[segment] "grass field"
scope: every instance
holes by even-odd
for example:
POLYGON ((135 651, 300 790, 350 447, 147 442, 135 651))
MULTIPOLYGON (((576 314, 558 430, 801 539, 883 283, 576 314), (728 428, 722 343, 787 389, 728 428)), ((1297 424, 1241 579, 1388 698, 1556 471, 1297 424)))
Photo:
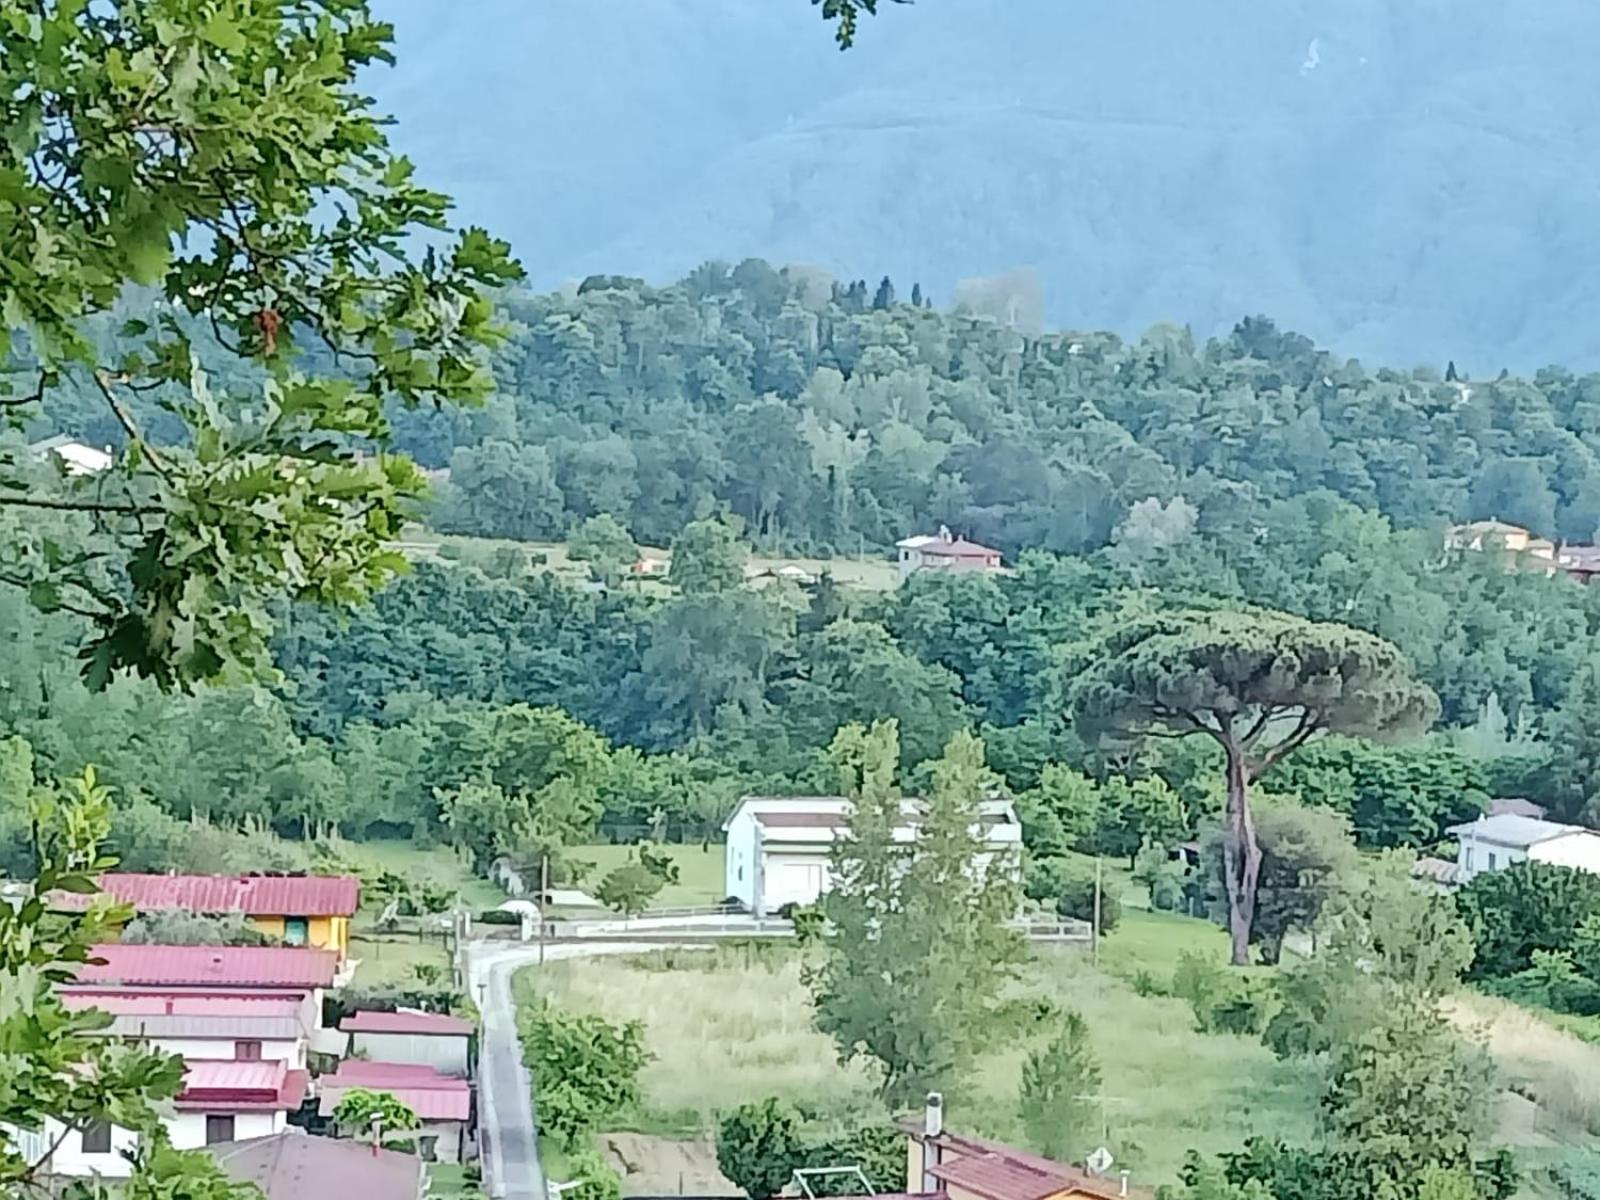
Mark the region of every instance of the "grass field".
MULTIPOLYGON (((1190 1010, 1179 1000, 1138 995, 1120 975, 1141 969, 1165 973, 1186 948, 1223 957, 1226 939, 1213 926, 1184 918, 1130 910, 1118 930, 1104 939, 1099 969, 1082 950, 1041 952, 1018 986, 1019 994, 1077 1009, 1090 1024, 1103 1071, 1104 1116, 1111 1148, 1143 1184, 1172 1181, 1188 1148, 1225 1151, 1254 1133, 1305 1140, 1313 1134, 1318 1076, 1308 1064, 1282 1064, 1253 1038, 1196 1034, 1190 1010)), ((648 956, 561 963, 523 976, 522 985, 549 993, 567 1006, 643 1022, 654 1060, 644 1074, 645 1111, 628 1127, 687 1135, 710 1126, 719 1110, 771 1094, 830 1109, 870 1107, 874 1082, 864 1067, 840 1067, 831 1041, 815 1031, 797 957, 727 948, 717 951, 670 951, 648 956)), ((1022 1142, 1015 1099, 1023 1059, 1041 1035, 1003 1031, 963 1084, 946 1092, 951 1126, 1022 1142)))
MULTIPOLYGON (((724 868, 724 846, 716 843, 704 850, 699 843, 680 845, 667 845, 656 848, 672 858, 679 871, 678 883, 666 885, 650 904, 652 908, 700 907, 718 904, 726 895, 724 868)), ((571 859, 595 864, 585 877, 583 887, 590 892, 606 873, 626 860, 633 847, 621 844, 600 843, 573 847, 566 853, 571 859)))
MULTIPOLYGON (((542 557, 535 567, 578 582, 588 578, 587 564, 570 558, 565 542, 531 542, 437 534, 419 527, 409 528, 396 546, 412 558, 447 558, 470 562, 491 560, 498 551, 507 549, 527 555, 530 561, 542 557)), ((862 557, 823 559, 752 554, 747 563, 753 572, 775 571, 784 566, 795 566, 814 576, 827 572, 840 584, 870 590, 890 590, 898 584, 898 567, 884 556, 868 554, 862 557)), ((666 594, 669 590, 661 580, 630 581, 628 587, 637 587, 648 592, 666 594)), ((641 555, 669 562, 671 554, 662 548, 640 547, 641 555)))

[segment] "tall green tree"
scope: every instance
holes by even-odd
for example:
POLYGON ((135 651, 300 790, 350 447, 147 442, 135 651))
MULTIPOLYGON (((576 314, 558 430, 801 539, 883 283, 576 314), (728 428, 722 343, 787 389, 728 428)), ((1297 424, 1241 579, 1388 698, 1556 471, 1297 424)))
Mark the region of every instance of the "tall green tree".
POLYGON ((1018 1110, 1030 1144, 1036 1151, 1062 1162, 1081 1162, 1096 1143, 1098 1135, 1095 1119, 1097 1107, 1094 1097, 1101 1084, 1101 1071, 1090 1044, 1088 1026, 1079 1013, 1069 1011, 1062 1014, 1060 1026, 1048 1043, 1030 1052, 1023 1064, 1019 1091, 1018 1110))
POLYGON ((708 517, 688 524, 673 542, 669 581, 685 595, 691 596, 728 591, 743 585, 748 550, 742 539, 742 522, 737 518, 716 518, 708 517))
POLYGON ((343 603, 364 597, 403 565, 385 543, 398 534, 422 478, 404 456, 357 454, 359 440, 384 443, 385 405, 470 400, 486 395, 491 379, 479 351, 495 339, 492 304, 480 291, 518 277, 504 247, 479 230, 449 231, 447 198, 415 183, 409 163, 389 150, 381 118, 355 84, 359 72, 388 60, 392 30, 361 0, 114 0, 53 4, 0 24, 0 119, 11 133, 0 148, 0 356, 5 417, 22 422, 65 386, 90 394, 122 439, 112 467, 37 488, 13 455, 0 465, 0 506, 92 514, 123 577, 109 587, 81 546, 45 530, 6 545, 4 581, 24 587, 39 608, 81 615, 86 677, 97 688, 125 668, 177 687, 217 677, 229 664, 266 667, 267 601, 281 597, 343 603), (121 325, 114 352, 86 332, 85 319, 110 313, 131 286, 156 290, 166 303, 121 325), (135 397, 155 395, 181 436, 157 438, 134 415, 135 397))
POLYGON ((916 839, 908 844, 895 837, 905 805, 894 783, 899 745, 893 721, 847 726, 837 734, 832 752, 852 804, 849 835, 835 843, 832 890, 823 898, 824 911, 834 926, 826 958, 813 977, 817 1026, 834 1039, 842 1061, 863 1057, 881 1069, 881 1092, 892 1103, 905 1103, 948 1080, 995 1031, 1006 982, 1024 955, 1025 945, 1004 924, 1019 908, 1014 864, 992 861, 983 839, 978 806, 995 781, 984 765, 982 742, 969 733, 957 733, 933 767, 931 792, 920 808, 916 839))
POLYGON ((1425 728, 1439 711, 1433 691, 1416 680, 1399 650, 1381 639, 1346 626, 1308 621, 1285 613, 1254 611, 1176 611, 1128 621, 1094 647, 1068 694, 1072 717, 1086 735, 1099 738, 1204 737, 1214 740, 1224 753, 1226 794, 1224 874, 1234 964, 1246 965, 1262 857, 1250 801, 1250 786, 1312 738, 1325 731, 1391 738, 1425 728))
POLYGON ((568 537, 568 553, 571 558, 588 563, 591 578, 613 588, 626 577, 628 570, 638 558, 638 549, 626 527, 609 513, 602 513, 580 522, 568 537))

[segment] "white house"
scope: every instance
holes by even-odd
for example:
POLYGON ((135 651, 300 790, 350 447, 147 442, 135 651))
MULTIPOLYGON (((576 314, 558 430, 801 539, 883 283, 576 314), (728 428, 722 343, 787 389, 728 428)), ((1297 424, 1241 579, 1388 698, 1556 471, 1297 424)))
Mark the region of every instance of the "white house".
POLYGON ((902 582, 911 574, 921 571, 1001 571, 1001 552, 951 533, 948 527, 941 526, 937 535, 917 535, 897 541, 899 577, 902 582))
POLYGON ((1447 832, 1458 841, 1455 882, 1465 884, 1478 874, 1503 869, 1517 862, 1529 860, 1600 873, 1600 832, 1513 813, 1501 813, 1449 828, 1447 832))
MULTIPOLYGON (((829 889, 831 852, 834 841, 847 830, 850 802, 842 797, 748 797, 743 798, 723 827, 727 835, 725 863, 725 893, 757 916, 766 916, 786 904, 811 904, 829 889)), ((990 799, 981 803, 981 832, 994 860, 1006 862, 1012 870, 1020 870, 1021 826, 1010 800, 990 799)), ((923 803, 908 797, 902 804, 903 819, 894 831, 897 841, 915 842, 923 803)))
MULTIPOLYGON (((288 1112, 298 1108, 305 1098, 309 1079, 305 1071, 290 1069, 284 1062, 187 1062, 183 1087, 164 1122, 169 1141, 176 1149, 196 1149, 221 1143, 269 1136, 286 1130, 288 1112)), ((33 1160, 53 1145, 44 1174, 55 1176, 121 1178, 129 1175, 138 1140, 134 1133, 103 1121, 68 1132, 59 1122, 47 1119, 41 1132, 16 1136, 18 1147, 33 1160)))
POLYGON ((295 1069, 305 1069, 312 1036, 319 1031, 320 1014, 312 1011, 309 996, 268 992, 192 996, 176 991, 68 987, 60 990, 61 999, 70 1010, 95 1009, 112 1014, 112 1023, 100 1033, 147 1043, 156 1049, 196 1061, 280 1061, 295 1069))
POLYGON ((471 1039, 475 1029, 471 1022, 450 1015, 408 1010, 389 1012, 362 1010, 347 1017, 341 1022, 340 1029, 350 1035, 350 1053, 373 1062, 426 1066, 447 1077, 466 1078, 471 1074, 471 1039))
POLYGON ((114 460, 109 448, 97 448, 77 441, 63 435, 53 437, 34 444, 29 449, 40 458, 53 454, 61 463, 66 474, 70 476, 81 476, 97 474, 109 468, 114 460))

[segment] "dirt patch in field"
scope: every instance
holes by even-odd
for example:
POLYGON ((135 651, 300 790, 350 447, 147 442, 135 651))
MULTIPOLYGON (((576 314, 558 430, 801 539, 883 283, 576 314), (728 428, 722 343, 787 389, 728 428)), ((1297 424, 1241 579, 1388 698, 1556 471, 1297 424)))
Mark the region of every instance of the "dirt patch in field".
POLYGON ((718 1168, 714 1145, 709 1138, 682 1139, 628 1132, 601 1134, 600 1145, 606 1158, 622 1175, 623 1196, 742 1196, 741 1191, 721 1174, 718 1168))

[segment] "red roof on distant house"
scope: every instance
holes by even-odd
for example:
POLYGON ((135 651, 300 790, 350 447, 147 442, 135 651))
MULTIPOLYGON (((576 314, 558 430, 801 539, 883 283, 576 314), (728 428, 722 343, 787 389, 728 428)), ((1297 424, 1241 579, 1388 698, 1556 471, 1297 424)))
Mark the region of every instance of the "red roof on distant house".
POLYGON ((1000 551, 969 540, 964 537, 958 537, 948 540, 934 540, 915 547, 923 556, 962 558, 982 558, 999 557, 1000 551))
MULTIPOLYGON (((906 1118, 897 1122, 898 1127, 919 1142, 931 1141, 939 1147, 944 1160, 929 1172, 995 1200, 1018 1200, 1039 1182, 1035 1176, 1053 1176, 1053 1185, 1049 1193, 1108 1198, 1122 1196, 1121 1182, 1090 1174, 1081 1168, 1060 1162, 986 1138, 943 1132, 928 1139, 920 1119, 906 1118), (965 1182, 945 1173, 972 1163, 972 1182, 965 1182), (1019 1169, 1020 1173, 996 1170, 996 1163, 1009 1168, 1019 1169), (1017 1190, 1002 1194, 992 1189, 1009 1186, 1017 1190)), ((1132 1186, 1127 1194, 1132 1197, 1146 1197, 1151 1195, 1147 1189, 1132 1186)))
POLYGON ((69 985, 60 989, 58 993, 66 1008, 77 1010, 92 1008, 118 1015, 148 1015, 294 1017, 300 1014, 301 999, 295 995, 279 992, 224 994, 176 989, 121 990, 69 985))
POLYGON ((393 1012, 361 1010, 345 1018, 339 1026, 342 1031, 350 1033, 378 1033, 432 1036, 467 1036, 473 1033, 475 1028, 471 1022, 450 1015, 406 1010, 393 1012))
POLYGON ((117 983, 130 985, 278 987, 302 990, 331 986, 338 963, 333 951, 295 947, 233 947, 108 944, 94 947, 91 956, 103 962, 83 964, 76 978, 83 983, 117 983))
MULTIPOLYGON (((354 915, 359 906, 360 881, 345 876, 183 875, 108 873, 99 877, 100 888, 114 899, 142 911, 175 909, 203 913, 309 917, 354 915)), ((59 893, 51 898, 56 907, 69 910, 87 908, 93 896, 59 893)))
POLYGON ((994 1154, 961 1158, 932 1167, 928 1173, 948 1183, 992 1200, 1040 1200, 1064 1191, 1068 1185, 1058 1176, 994 1154))
POLYGON ((292 1128, 285 1133, 247 1140, 214 1144, 207 1149, 230 1176, 259 1186, 268 1200, 378 1200, 418 1200, 424 1191, 423 1161, 414 1154, 372 1147, 355 1141, 313 1136, 292 1128))
POLYGON ((181 1110, 244 1111, 288 1110, 298 1108, 305 1098, 309 1077, 306 1071, 289 1069, 283 1061, 242 1062, 234 1061, 187 1061, 185 1067, 183 1086, 174 1104, 181 1110))
POLYGON ((356 1088, 389 1093, 415 1112, 419 1119, 465 1121, 469 1119, 471 1110, 471 1087, 466 1081, 442 1075, 429 1066, 347 1060, 341 1064, 337 1072, 321 1077, 319 1111, 324 1116, 332 1115, 346 1091, 356 1088))

